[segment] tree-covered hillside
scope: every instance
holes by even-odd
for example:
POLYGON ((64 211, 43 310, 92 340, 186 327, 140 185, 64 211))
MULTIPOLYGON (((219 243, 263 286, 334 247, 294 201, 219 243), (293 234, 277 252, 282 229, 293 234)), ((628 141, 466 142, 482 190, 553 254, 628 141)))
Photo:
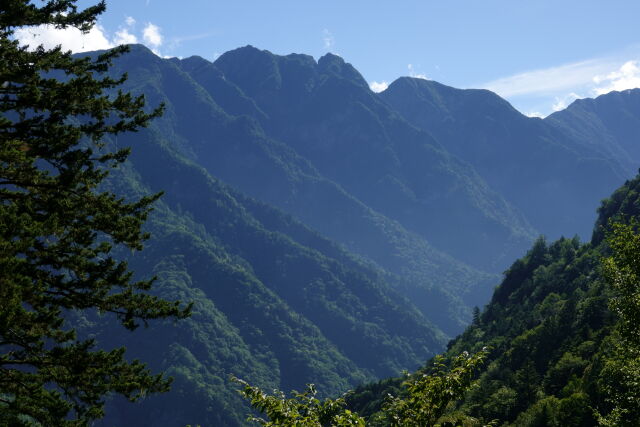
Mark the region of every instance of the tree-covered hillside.
POLYGON ((150 397, 137 406, 115 400, 107 410, 106 424, 173 425, 179 422, 206 425, 242 425, 248 409, 227 381, 232 373, 266 387, 301 388, 306 383, 316 383, 327 394, 338 394, 362 382, 395 374, 403 369, 413 369, 444 346, 445 336, 423 316, 421 312, 395 289, 400 279, 358 258, 280 211, 242 195, 209 175, 206 171, 164 145, 161 140, 141 139, 131 157, 131 164, 115 173, 109 183, 114 192, 129 197, 164 189, 165 195, 150 218, 148 229, 152 235, 145 250, 138 254, 122 254, 140 277, 158 276, 156 287, 160 295, 195 302, 192 318, 180 322, 155 325, 130 339, 119 334, 99 317, 78 320, 83 332, 93 336, 106 348, 124 343, 130 356, 147 361, 150 367, 164 371, 176 379, 170 392, 162 396, 150 397))
MULTIPOLYGON (((619 330, 613 328, 619 318, 610 310, 610 302, 616 293, 611 289, 610 281, 604 280, 601 265, 603 257, 612 254, 606 237, 613 223, 630 223, 640 214, 640 175, 624 185, 602 203, 592 239, 589 243, 580 243, 577 238, 570 239, 562 238, 550 244, 543 239, 538 239, 528 253, 509 268, 486 308, 474 316, 473 322, 464 333, 449 343, 446 357, 452 358, 464 351, 475 352, 486 346, 491 348, 486 370, 479 376, 478 383, 454 409, 475 419, 471 426, 498 420, 498 425, 537 426, 561 425, 580 426, 598 425, 598 414, 606 416, 618 402, 611 396, 617 392, 629 392, 616 371, 620 356, 616 349, 621 339, 619 330)), ((352 408, 369 415, 378 410, 387 392, 397 392, 400 380, 392 379, 357 389, 351 400, 352 408)), ((620 247, 627 243, 628 235, 623 242, 618 239, 620 247)))

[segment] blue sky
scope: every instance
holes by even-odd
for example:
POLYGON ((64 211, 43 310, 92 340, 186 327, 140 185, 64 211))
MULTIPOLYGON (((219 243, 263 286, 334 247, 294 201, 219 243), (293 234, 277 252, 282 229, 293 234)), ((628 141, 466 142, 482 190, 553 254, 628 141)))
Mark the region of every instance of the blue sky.
MULTIPOLYGON (((225 51, 249 44, 278 54, 305 53, 317 58, 328 52, 339 54, 358 69, 376 91, 400 76, 409 75, 427 78, 460 88, 489 88, 504 97, 525 114, 544 116, 567 105, 577 98, 640 86, 640 2, 636 0, 580 0, 420 0, 373 1, 239 0, 225 1, 203 0, 107 0, 108 11, 100 18, 99 25, 91 34, 82 36, 47 29, 17 35, 32 42, 57 43, 76 51, 107 47, 115 43, 136 41, 147 45, 160 55, 184 57, 199 55, 211 61, 225 51)), ((80 6, 93 3, 82 0, 80 6)))

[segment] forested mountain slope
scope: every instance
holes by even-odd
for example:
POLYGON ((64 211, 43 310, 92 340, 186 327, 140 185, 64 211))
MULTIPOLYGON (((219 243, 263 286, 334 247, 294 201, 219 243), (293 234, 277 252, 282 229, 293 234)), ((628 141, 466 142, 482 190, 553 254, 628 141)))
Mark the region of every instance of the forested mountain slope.
MULTIPOLYGON (((160 59, 142 46, 134 46, 131 52, 114 65, 114 73, 127 71, 129 77, 127 88, 147 95, 151 103, 166 102, 166 114, 152 123, 150 130, 120 138, 119 144, 135 146, 141 140, 155 139, 159 135, 176 150, 212 174, 251 196, 284 210, 326 236, 342 244, 349 250, 372 260, 391 273, 403 277, 402 287, 426 316, 450 334, 458 333, 469 318, 470 307, 487 298, 496 279, 494 275, 474 268, 435 248, 427 239, 398 221, 374 209, 349 192, 340 184, 326 177, 309 161, 288 145, 268 136, 258 121, 245 115, 235 116, 226 113, 219 105, 233 104, 231 95, 238 97, 237 104, 256 111, 255 103, 248 101, 236 87, 235 91, 228 89, 229 79, 221 79, 212 63, 193 58, 182 61, 160 59), (227 89, 221 89, 204 78, 214 80, 227 89), (219 104, 214 97, 221 98, 220 92, 226 95, 219 104), (183 68, 197 77, 192 78, 183 68), (205 68, 196 73, 197 66, 205 68)), ((501 248, 495 257, 504 256, 501 248)), ((479 236, 486 235, 486 231, 474 233, 479 236)), ((444 215, 443 209, 437 209, 438 215, 444 215)), ((425 218, 423 222, 434 223, 425 218)))
MULTIPOLYGON (((478 425, 499 419, 499 425, 533 426, 552 425, 583 426, 598 425, 594 409, 603 415, 611 410, 611 403, 605 399, 605 389, 611 386, 611 380, 603 371, 612 355, 613 344, 617 338, 612 333, 615 320, 608 306, 612 292, 602 280, 600 262, 609 250, 603 238, 611 222, 627 222, 640 214, 640 175, 624 185, 602 203, 591 242, 581 244, 578 239, 560 239, 550 244, 539 238, 526 256, 516 261, 506 272, 504 280, 496 289, 491 301, 461 336, 449 343, 446 355, 452 357, 464 351, 475 352, 488 345, 492 350, 485 371, 480 376, 478 386, 473 388, 457 409, 477 420, 478 425)), ((389 380, 358 389, 352 400, 353 407, 369 414, 377 410, 387 391, 397 390, 400 380, 389 380)))
POLYGON ((165 371, 176 378, 172 391, 164 395, 150 397, 137 406, 115 401, 108 410, 105 424, 172 425, 187 423, 222 426, 243 425, 248 408, 234 393, 227 379, 232 373, 268 387, 299 388, 309 382, 317 383, 328 393, 340 393, 368 379, 392 375, 403 369, 412 369, 442 348, 445 336, 391 286, 399 279, 349 254, 345 250, 281 212, 242 195, 217 180, 158 140, 138 141, 130 166, 111 178, 110 185, 119 194, 127 196, 164 189, 166 193, 148 224, 152 237, 144 251, 127 256, 133 269, 142 277, 159 276, 155 288, 163 296, 195 302, 194 316, 184 321, 153 326, 130 336, 103 322, 100 317, 77 320, 84 332, 96 336, 101 346, 126 345, 128 356, 145 360, 153 369, 165 371))
MULTIPOLYGON (((628 175, 633 159, 625 161, 621 149, 603 150, 607 143, 596 133, 578 135, 552 121, 524 117, 498 96, 487 91, 454 89, 424 79, 400 78, 380 95, 371 92, 361 75, 340 57, 328 54, 316 61, 307 55, 280 56, 248 46, 225 53, 213 63, 198 57, 161 59, 142 46, 133 46, 132 53, 116 62, 114 72, 129 72, 128 89, 147 94, 150 101, 167 103, 166 115, 152 124, 152 130, 164 136, 172 147, 212 174, 251 196, 277 207, 355 253, 371 260, 389 272, 406 278, 403 293, 411 297, 424 314, 449 333, 456 333, 468 317, 469 307, 485 302, 496 279, 493 274, 521 254, 539 232, 552 237, 567 234, 587 235, 597 203, 628 175), (431 309, 445 300, 446 315, 431 309)), ((151 134, 147 131, 122 141, 128 145, 151 134)), ((632 100, 625 107, 633 116, 632 100)))

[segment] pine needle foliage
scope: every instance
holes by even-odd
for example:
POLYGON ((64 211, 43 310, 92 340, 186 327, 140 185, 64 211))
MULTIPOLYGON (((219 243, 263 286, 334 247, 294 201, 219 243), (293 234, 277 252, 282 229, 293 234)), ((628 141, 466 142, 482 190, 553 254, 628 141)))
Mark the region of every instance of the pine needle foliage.
POLYGON ((125 161, 129 153, 128 149, 111 149, 106 137, 137 130, 161 113, 162 108, 145 109, 144 99, 116 89, 127 77, 113 78, 106 75, 112 59, 126 52, 126 47, 119 47, 93 57, 78 57, 59 48, 50 49, 22 47, 12 34, 16 28, 49 25, 59 28, 74 27, 86 32, 95 24, 96 17, 105 10, 105 2, 79 11, 75 0, 29 1, 25 0, 0 1, 0 424, 84 425, 104 415, 104 397, 110 393, 120 394, 133 401, 150 393, 167 391, 171 380, 152 373, 139 361, 125 361, 123 347, 109 351, 97 350, 93 340, 79 338, 67 319, 72 312, 112 314, 130 331, 150 319, 188 316, 190 309, 175 301, 165 301, 149 293, 153 280, 135 281, 126 263, 115 258, 113 251, 117 246, 139 251, 147 236, 141 228, 158 194, 134 200, 126 200, 100 187, 110 170, 125 161))

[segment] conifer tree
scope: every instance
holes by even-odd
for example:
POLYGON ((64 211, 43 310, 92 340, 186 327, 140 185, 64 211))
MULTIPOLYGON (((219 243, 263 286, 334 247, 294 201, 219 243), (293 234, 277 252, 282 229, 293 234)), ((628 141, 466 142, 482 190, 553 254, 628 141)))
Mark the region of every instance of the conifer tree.
POLYGON ((35 422, 45 425, 84 425, 103 415, 104 397, 110 393, 118 393, 133 401, 147 393, 167 391, 170 381, 161 375, 152 374, 138 361, 126 362, 123 349, 108 351, 96 350, 94 340, 81 340, 65 317, 72 311, 92 311, 115 316, 125 328, 132 330, 149 319, 188 316, 189 308, 148 294, 153 280, 134 281, 126 263, 113 258, 112 250, 120 245, 138 251, 147 237, 140 229, 159 194, 129 202, 98 187, 111 169, 126 160, 129 150, 110 150, 104 137, 138 129, 161 112, 159 108, 149 112, 144 111, 144 99, 116 90, 125 78, 111 78, 106 75, 111 60, 127 50, 119 47, 94 57, 78 57, 60 49, 28 48, 20 45, 12 35, 15 28, 47 24, 59 28, 74 27, 86 32, 95 24, 96 17, 105 10, 104 2, 79 11, 75 0, 2 0, 0 4, 0 425, 21 425, 35 422))

